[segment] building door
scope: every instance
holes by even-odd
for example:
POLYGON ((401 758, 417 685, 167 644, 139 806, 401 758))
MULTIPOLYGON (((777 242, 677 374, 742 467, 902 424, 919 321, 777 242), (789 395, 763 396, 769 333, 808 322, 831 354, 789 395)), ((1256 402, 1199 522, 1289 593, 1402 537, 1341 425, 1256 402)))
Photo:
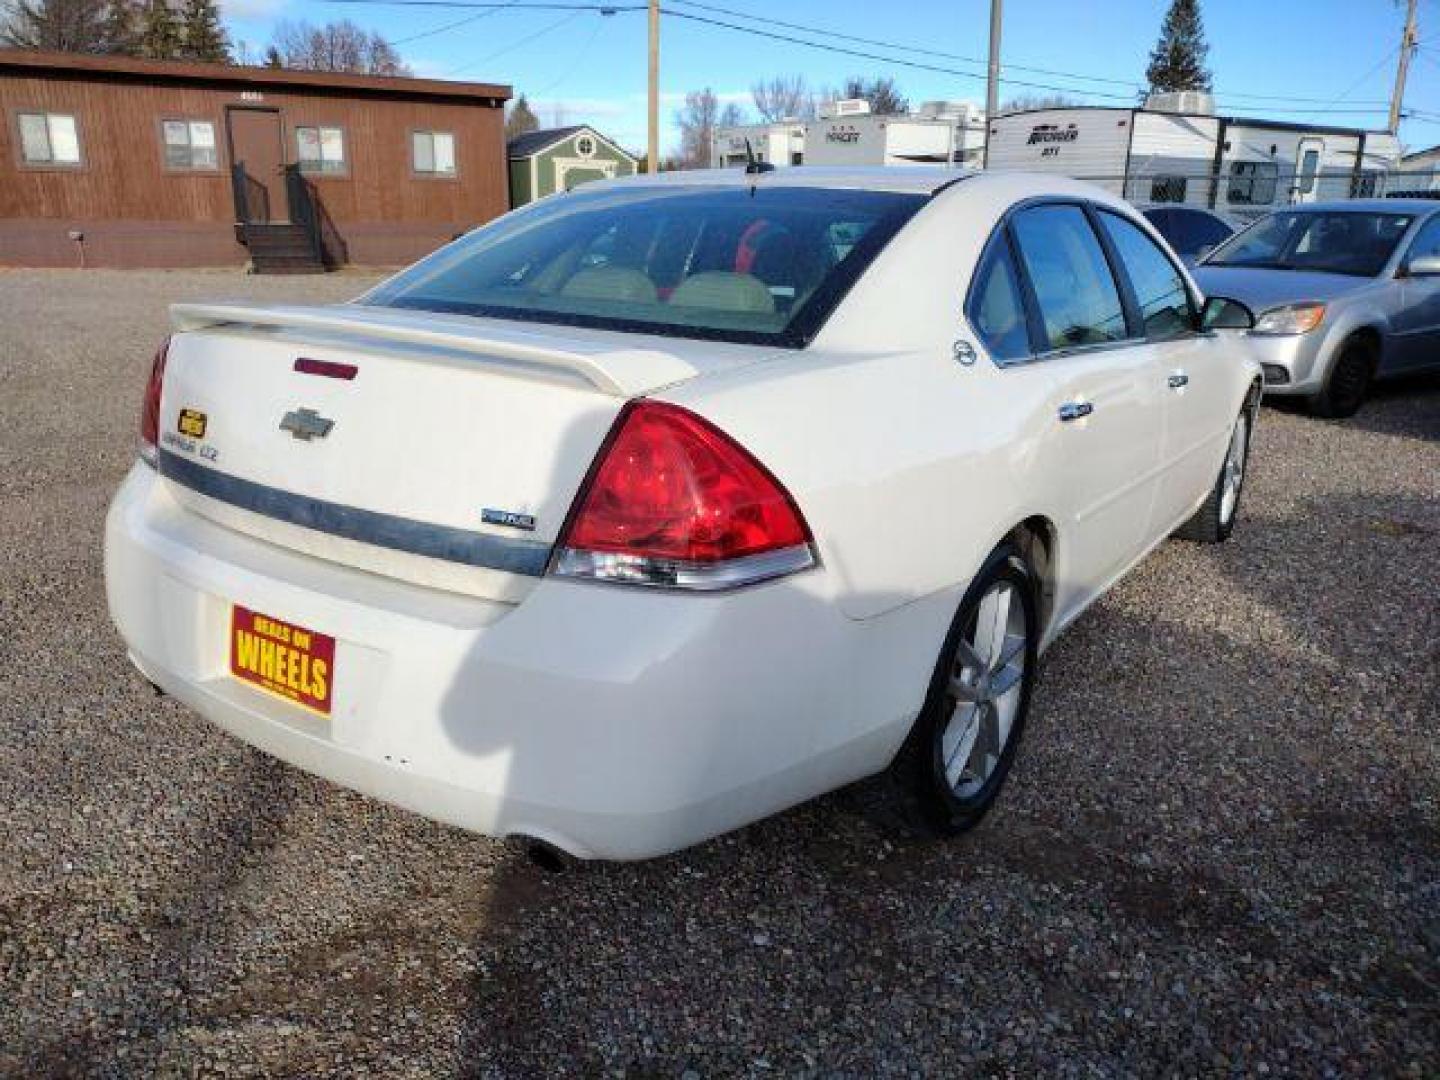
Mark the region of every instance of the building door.
POLYGON ((226 111, 231 157, 235 169, 237 219, 249 223, 285 222, 290 219, 284 172, 284 147, 279 110, 257 108, 231 107, 226 111))
POLYGON ((1298 143, 1296 155, 1294 193, 1292 199, 1292 203, 1316 202, 1320 182, 1321 162, 1324 149, 1324 140, 1320 138, 1301 138, 1298 143))

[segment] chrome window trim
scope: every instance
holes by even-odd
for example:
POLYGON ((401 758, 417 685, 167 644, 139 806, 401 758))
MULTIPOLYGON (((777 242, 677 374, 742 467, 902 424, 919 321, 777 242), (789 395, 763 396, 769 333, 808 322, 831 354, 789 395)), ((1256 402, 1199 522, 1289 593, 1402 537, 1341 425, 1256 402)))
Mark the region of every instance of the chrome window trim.
POLYGON ((158 471, 162 476, 200 494, 273 519, 360 542, 450 562, 535 577, 542 576, 551 557, 551 545, 543 541, 497 536, 353 507, 304 496, 243 479, 197 463, 162 447, 158 456, 158 471))

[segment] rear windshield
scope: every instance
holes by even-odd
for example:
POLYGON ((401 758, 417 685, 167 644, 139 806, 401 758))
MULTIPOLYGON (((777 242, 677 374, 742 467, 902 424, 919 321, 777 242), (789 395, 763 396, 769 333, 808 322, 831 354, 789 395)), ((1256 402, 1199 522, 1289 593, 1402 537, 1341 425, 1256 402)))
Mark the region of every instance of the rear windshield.
POLYGON ((1264 218, 1207 257, 1203 265, 1335 273, 1358 276, 1374 276, 1382 270, 1412 221, 1412 216, 1393 213, 1319 210, 1280 212, 1264 218))
POLYGON ((806 345, 866 266, 929 197, 915 194, 792 187, 765 188, 763 178, 756 188, 637 185, 557 195, 479 229, 377 287, 362 302, 373 305, 660 334, 796 347, 806 345))

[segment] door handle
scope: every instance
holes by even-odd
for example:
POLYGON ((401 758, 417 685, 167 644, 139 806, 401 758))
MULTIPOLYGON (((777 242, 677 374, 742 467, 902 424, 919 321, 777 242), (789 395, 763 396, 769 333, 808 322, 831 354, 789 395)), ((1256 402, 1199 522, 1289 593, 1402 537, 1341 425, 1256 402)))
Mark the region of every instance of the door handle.
POLYGON ((1094 410, 1093 404, 1089 402, 1067 402, 1060 406, 1058 412, 1059 421, 1068 422, 1089 416, 1094 410))
POLYGON ((1189 379, 1188 373, 1178 372, 1168 376, 1168 385, 1170 389, 1177 390, 1183 388, 1188 385, 1189 379))

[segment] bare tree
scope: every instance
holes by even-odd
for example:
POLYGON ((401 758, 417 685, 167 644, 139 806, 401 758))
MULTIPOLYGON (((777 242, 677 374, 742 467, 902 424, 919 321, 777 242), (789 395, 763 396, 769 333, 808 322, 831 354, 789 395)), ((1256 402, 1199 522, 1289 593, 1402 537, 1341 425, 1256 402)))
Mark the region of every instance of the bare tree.
POLYGON ((109 51, 107 20, 108 11, 105 0, 16 0, 0 32, 0 44, 22 48, 95 53, 109 51))
POLYGON ((752 84, 751 91, 754 108, 763 122, 776 122, 789 119, 806 120, 813 119, 816 114, 816 96, 810 91, 803 75, 796 74, 787 76, 779 76, 752 84))
POLYGON ((702 90, 687 93, 684 107, 675 113, 675 121, 681 131, 681 144, 678 156, 669 167, 687 169, 703 168, 709 165, 714 131, 720 116, 720 107, 717 97, 711 88, 707 87, 702 90))
POLYGON ((890 115, 907 113, 909 109, 908 99, 901 94, 893 78, 889 77, 877 77, 870 79, 858 76, 852 76, 846 80, 843 89, 843 97, 850 99, 863 99, 870 103, 872 113, 879 115, 890 115))
POLYGON ((1011 113, 1045 109, 1071 107, 1081 103, 1076 99, 1059 93, 1050 94, 1024 94, 1011 97, 1001 104, 998 111, 1000 115, 1011 113))
POLYGON ((272 49, 284 67, 293 69, 344 72, 385 75, 411 75, 394 46, 376 32, 367 32, 348 19, 317 26, 308 23, 283 21, 276 25, 272 49))

